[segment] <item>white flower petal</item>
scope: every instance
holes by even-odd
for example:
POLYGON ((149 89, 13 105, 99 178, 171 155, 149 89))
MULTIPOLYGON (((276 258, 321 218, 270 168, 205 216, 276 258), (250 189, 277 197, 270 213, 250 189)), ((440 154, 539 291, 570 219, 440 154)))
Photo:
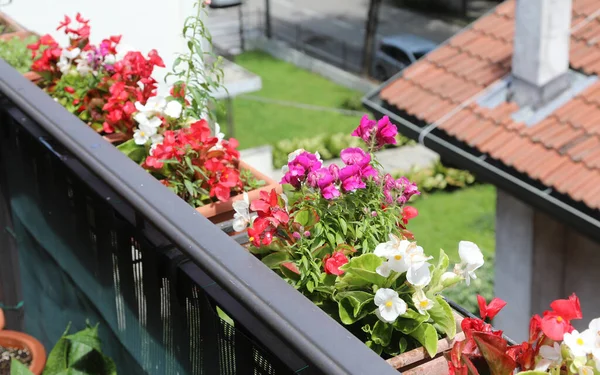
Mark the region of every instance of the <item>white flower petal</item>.
POLYGON ((180 102, 176 100, 173 100, 168 102, 165 108, 164 113, 166 115, 172 118, 179 118, 181 114, 183 108, 180 102))
POLYGON ((376 268, 376 273, 384 277, 388 277, 390 275, 391 269, 389 266, 389 262, 385 261, 380 266, 376 268))
POLYGON ((234 214, 233 227, 234 231, 239 232, 240 232, 246 229, 249 223, 245 218, 241 216, 242 215, 238 216, 237 217, 238 213, 234 214))
POLYGON ((414 286, 419 287, 424 287, 428 285, 431 280, 431 273, 429 268, 430 264, 428 263, 424 263, 417 267, 410 267, 407 272, 407 281, 414 286))
POLYGON ((161 119, 157 117, 152 117, 154 118, 149 119, 147 123, 145 124, 144 125, 149 127, 155 129, 155 130, 162 125, 162 121, 161 119))
POLYGON ((398 293, 392 289, 386 288, 382 288, 378 289, 374 297, 374 302, 376 306, 383 305, 389 300, 393 298, 398 297, 398 293))

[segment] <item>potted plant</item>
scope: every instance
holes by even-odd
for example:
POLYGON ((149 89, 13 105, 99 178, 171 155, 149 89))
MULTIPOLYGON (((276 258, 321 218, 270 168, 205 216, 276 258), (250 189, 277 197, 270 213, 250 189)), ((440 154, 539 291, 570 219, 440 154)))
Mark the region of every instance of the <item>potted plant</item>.
POLYGON ((28 36, 30 33, 20 25, 7 15, 4 13, 0 12, 0 40, 8 40, 14 37, 22 38, 28 36))
POLYGON ((170 77, 176 77, 169 97, 156 96, 156 82, 151 76, 155 66, 164 67, 164 63, 156 51, 152 50, 146 59, 141 53, 129 51, 121 57, 117 52, 121 37, 115 36, 105 39, 97 46, 90 43, 90 23, 79 14, 75 17, 76 25, 67 15, 59 26, 69 37, 69 46, 63 48, 49 35, 42 36, 37 43, 29 45, 34 57, 32 70, 42 76, 39 85, 60 103, 118 147, 123 152, 150 172, 183 199, 195 207, 205 216, 217 223, 234 217, 233 202, 243 199, 245 191, 252 198, 257 197, 260 189, 278 188, 275 182, 240 160, 236 139, 225 140, 216 121, 211 128, 212 112, 208 109, 216 103, 210 92, 221 88, 222 76, 218 61, 209 66, 205 60, 210 53, 203 50, 200 40, 210 39, 200 17, 204 4, 197 4, 198 14, 185 20, 184 31, 189 51, 176 59, 170 77))
POLYGON ((116 367, 113 361, 102 353, 101 343, 98 334, 98 325, 92 326, 88 323, 86 328, 73 334, 69 334, 70 328, 70 324, 67 328, 48 356, 48 360, 41 363, 41 367, 34 369, 32 364, 28 367, 21 361, 17 358, 13 358, 10 363, 10 375, 35 375, 43 373, 45 375, 77 374, 84 375, 117 375, 116 367))
MULTIPOLYGON (((237 224, 251 224, 248 233, 251 244, 250 251, 287 281, 384 358, 402 356, 416 348, 433 358, 442 347, 440 339, 453 339, 457 332, 454 312, 439 293, 465 279, 467 285, 484 262, 482 253, 474 243, 463 240, 459 245, 460 262, 448 273, 449 257, 441 250, 436 264, 414 240, 414 236, 407 228, 408 221, 418 215, 417 209, 407 205, 412 196, 419 194, 417 186, 405 178, 396 179, 382 171, 374 152, 388 144, 395 144, 397 131, 387 117, 374 121, 365 116, 353 134, 367 143, 366 152, 359 148, 346 148, 340 154, 345 165, 324 167, 319 156, 300 149, 290 154, 283 179, 285 194, 261 192, 260 199, 252 201, 249 207, 258 216, 253 219, 249 209, 239 208, 236 217, 237 224)), ((394 362, 407 364, 415 362, 399 358, 394 362)))
POLYGON ((0 330, 0 374, 8 374, 7 370, 13 367, 11 364, 11 358, 28 368, 30 372, 36 375, 42 374, 46 360, 46 353, 44 347, 38 340, 31 336, 21 332, 6 330, 0 330))
POLYGON ((61 47, 49 34, 41 36, 37 42, 29 45, 34 60, 30 70, 42 77, 37 84, 68 110, 111 142, 119 143, 132 138, 134 123, 132 115, 135 111, 134 103, 139 102, 145 104, 150 97, 156 95, 157 82, 151 76, 155 66, 164 67, 163 61, 155 50, 151 50, 146 58, 139 51, 129 51, 120 55, 117 51, 122 36, 112 36, 103 40, 99 45, 91 44, 89 20, 84 19, 78 12, 74 22, 67 15, 59 26, 69 38, 69 46, 61 47))
POLYGON ((484 319, 491 319, 507 304, 496 298, 487 305, 482 297, 478 296, 481 319, 473 318, 463 319, 462 326, 466 337, 465 341, 455 343, 450 352, 446 354, 450 374, 504 374, 541 375, 549 373, 556 375, 591 375, 600 373, 600 318, 592 320, 586 330, 579 332, 571 325, 571 321, 582 318, 580 303, 577 295, 573 294, 567 299, 554 300, 550 305, 551 309, 541 315, 535 315, 530 319, 529 339, 518 345, 510 345, 499 330, 494 330, 484 319))

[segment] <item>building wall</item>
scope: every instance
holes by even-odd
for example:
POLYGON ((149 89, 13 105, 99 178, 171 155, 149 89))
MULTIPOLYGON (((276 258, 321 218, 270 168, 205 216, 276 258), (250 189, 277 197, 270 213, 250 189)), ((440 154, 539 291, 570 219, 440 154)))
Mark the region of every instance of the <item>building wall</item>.
POLYGON ((577 230, 542 212, 536 210, 505 192, 499 190, 497 195, 496 238, 495 294, 509 303, 493 322, 495 326, 504 330, 507 335, 515 340, 519 341, 527 339, 529 319, 534 314, 542 314, 553 300, 567 297, 572 293, 576 293, 580 299, 584 318, 580 321, 574 321, 573 325, 579 329, 585 328, 590 320, 600 316, 600 244, 579 233, 577 230))

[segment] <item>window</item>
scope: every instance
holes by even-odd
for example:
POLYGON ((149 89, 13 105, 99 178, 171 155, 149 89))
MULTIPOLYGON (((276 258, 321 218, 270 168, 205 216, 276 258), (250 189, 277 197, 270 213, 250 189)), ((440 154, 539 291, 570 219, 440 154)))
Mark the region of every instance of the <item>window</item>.
POLYGON ((405 64, 410 64, 410 60, 406 54, 402 51, 396 47, 388 45, 382 45, 381 49, 384 53, 398 61, 405 64))

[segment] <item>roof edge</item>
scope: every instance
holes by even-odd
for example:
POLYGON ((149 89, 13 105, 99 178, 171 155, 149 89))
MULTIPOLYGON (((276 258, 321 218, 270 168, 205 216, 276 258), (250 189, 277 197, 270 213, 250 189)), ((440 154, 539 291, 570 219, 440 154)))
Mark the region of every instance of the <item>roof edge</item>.
POLYGON ((362 98, 362 104, 377 116, 388 116, 403 135, 416 140, 422 137, 422 144, 439 154, 443 158, 475 173, 483 179, 504 190, 534 207, 556 217, 563 222, 597 241, 600 241, 600 220, 575 207, 579 203, 565 196, 571 202, 569 203, 551 195, 552 189, 548 187, 542 189, 516 176, 519 172, 510 167, 498 162, 507 168, 512 174, 500 168, 487 161, 494 159, 481 152, 477 155, 471 152, 466 151, 431 132, 423 134, 424 128, 415 124, 403 117, 395 110, 393 111, 384 107, 379 96, 379 90, 362 98))

